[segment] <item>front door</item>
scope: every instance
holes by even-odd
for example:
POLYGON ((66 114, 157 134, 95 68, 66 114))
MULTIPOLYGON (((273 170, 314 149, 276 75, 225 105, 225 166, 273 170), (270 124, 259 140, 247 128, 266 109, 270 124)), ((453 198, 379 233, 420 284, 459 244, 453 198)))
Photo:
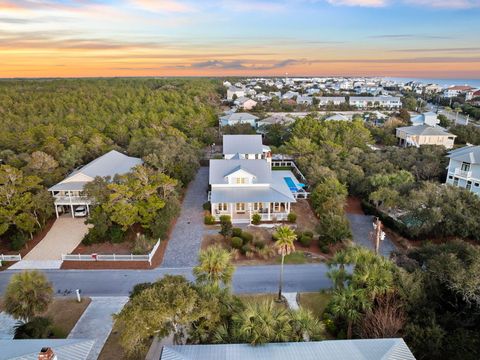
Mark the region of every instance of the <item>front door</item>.
POLYGON ((245 211, 245 203, 236 203, 236 212, 239 213, 244 213, 245 211))

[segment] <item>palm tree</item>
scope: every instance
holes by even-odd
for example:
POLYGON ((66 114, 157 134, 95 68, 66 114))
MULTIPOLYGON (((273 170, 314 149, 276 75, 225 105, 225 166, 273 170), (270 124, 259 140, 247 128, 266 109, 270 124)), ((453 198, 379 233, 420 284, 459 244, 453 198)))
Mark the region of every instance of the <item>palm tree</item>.
POLYGON ((276 229, 275 236, 276 240, 274 245, 278 252, 281 256, 281 267, 279 284, 278 301, 282 301, 282 288, 283 278, 284 260, 285 256, 290 254, 291 252, 295 251, 294 241, 295 241, 297 237, 294 231, 288 226, 281 226, 276 229))
POLYGON ((219 287, 221 282, 225 286, 229 286, 231 282, 235 268, 231 263, 231 253, 219 246, 212 246, 204 250, 199 253, 199 265, 193 268, 193 272, 198 282, 219 287))
POLYGON ((332 258, 328 261, 328 265, 330 270, 326 275, 333 281, 335 289, 343 289, 345 281, 350 277, 346 270, 346 265, 351 265, 354 259, 353 252, 353 248, 349 247, 349 248, 336 252, 332 258))
POLYGON ((352 339, 352 326, 361 319, 363 312, 370 308, 371 304, 363 289, 354 289, 351 285, 340 291, 338 289, 334 294, 331 301, 331 308, 334 315, 344 317, 347 321, 347 338, 352 339))
POLYGON ((46 311, 53 298, 53 289, 51 283, 48 282, 45 275, 37 271, 27 271, 15 274, 11 278, 4 295, 4 301, 5 311, 16 319, 27 322, 36 315, 46 311))
POLYGON ((290 341, 300 341, 321 340, 324 329, 323 323, 316 318, 310 310, 301 307, 299 310, 291 312, 292 318, 292 326, 295 338, 290 341))
POLYGON ((285 342, 291 340, 292 332, 292 328, 290 322, 291 318, 289 312, 285 308, 275 305, 273 301, 265 301, 261 302, 248 302, 244 310, 233 316, 233 320, 238 328, 238 333, 241 340, 251 343, 253 345, 262 344, 270 342, 285 342))

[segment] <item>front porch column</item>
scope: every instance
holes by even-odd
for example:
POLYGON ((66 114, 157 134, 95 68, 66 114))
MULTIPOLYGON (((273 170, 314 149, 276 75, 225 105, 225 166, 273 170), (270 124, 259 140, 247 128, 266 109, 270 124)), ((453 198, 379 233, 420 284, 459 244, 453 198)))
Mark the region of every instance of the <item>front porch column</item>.
POLYGON ((59 218, 58 208, 57 204, 54 204, 55 208, 56 218, 59 218))
POLYGON ((271 209, 270 210, 271 206, 271 204, 269 201, 268 206, 268 213, 267 218, 269 222, 271 219, 270 215, 271 209))
POLYGON ((286 203, 287 214, 290 213, 290 203, 286 203))
POLYGON ((86 205, 87 210, 87 214, 90 215, 89 206, 88 202, 86 205))
POLYGON ((250 223, 252 220, 252 207, 253 209, 252 203, 248 203, 248 210, 250 223))
POLYGON ((70 202, 71 214, 72 218, 74 218, 74 210, 72 200, 71 191, 68 192, 70 202))
POLYGON ((232 221, 233 219, 233 209, 235 205, 233 204, 235 203, 229 203, 230 211, 230 215, 232 221))

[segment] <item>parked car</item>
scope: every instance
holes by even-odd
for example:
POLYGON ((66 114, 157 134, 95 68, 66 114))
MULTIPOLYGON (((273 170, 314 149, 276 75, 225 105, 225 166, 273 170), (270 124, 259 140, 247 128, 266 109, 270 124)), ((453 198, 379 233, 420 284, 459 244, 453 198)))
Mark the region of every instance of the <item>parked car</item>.
POLYGON ((77 206, 74 211, 74 216, 77 217, 83 217, 87 216, 87 210, 86 206, 77 206))

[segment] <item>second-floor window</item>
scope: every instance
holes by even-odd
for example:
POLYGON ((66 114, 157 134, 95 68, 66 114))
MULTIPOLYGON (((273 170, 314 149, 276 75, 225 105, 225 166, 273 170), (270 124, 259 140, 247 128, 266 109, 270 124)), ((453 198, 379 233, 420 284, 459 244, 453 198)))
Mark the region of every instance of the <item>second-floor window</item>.
POLYGON ((470 163, 463 162, 461 166, 461 170, 464 171, 470 171, 470 163))

